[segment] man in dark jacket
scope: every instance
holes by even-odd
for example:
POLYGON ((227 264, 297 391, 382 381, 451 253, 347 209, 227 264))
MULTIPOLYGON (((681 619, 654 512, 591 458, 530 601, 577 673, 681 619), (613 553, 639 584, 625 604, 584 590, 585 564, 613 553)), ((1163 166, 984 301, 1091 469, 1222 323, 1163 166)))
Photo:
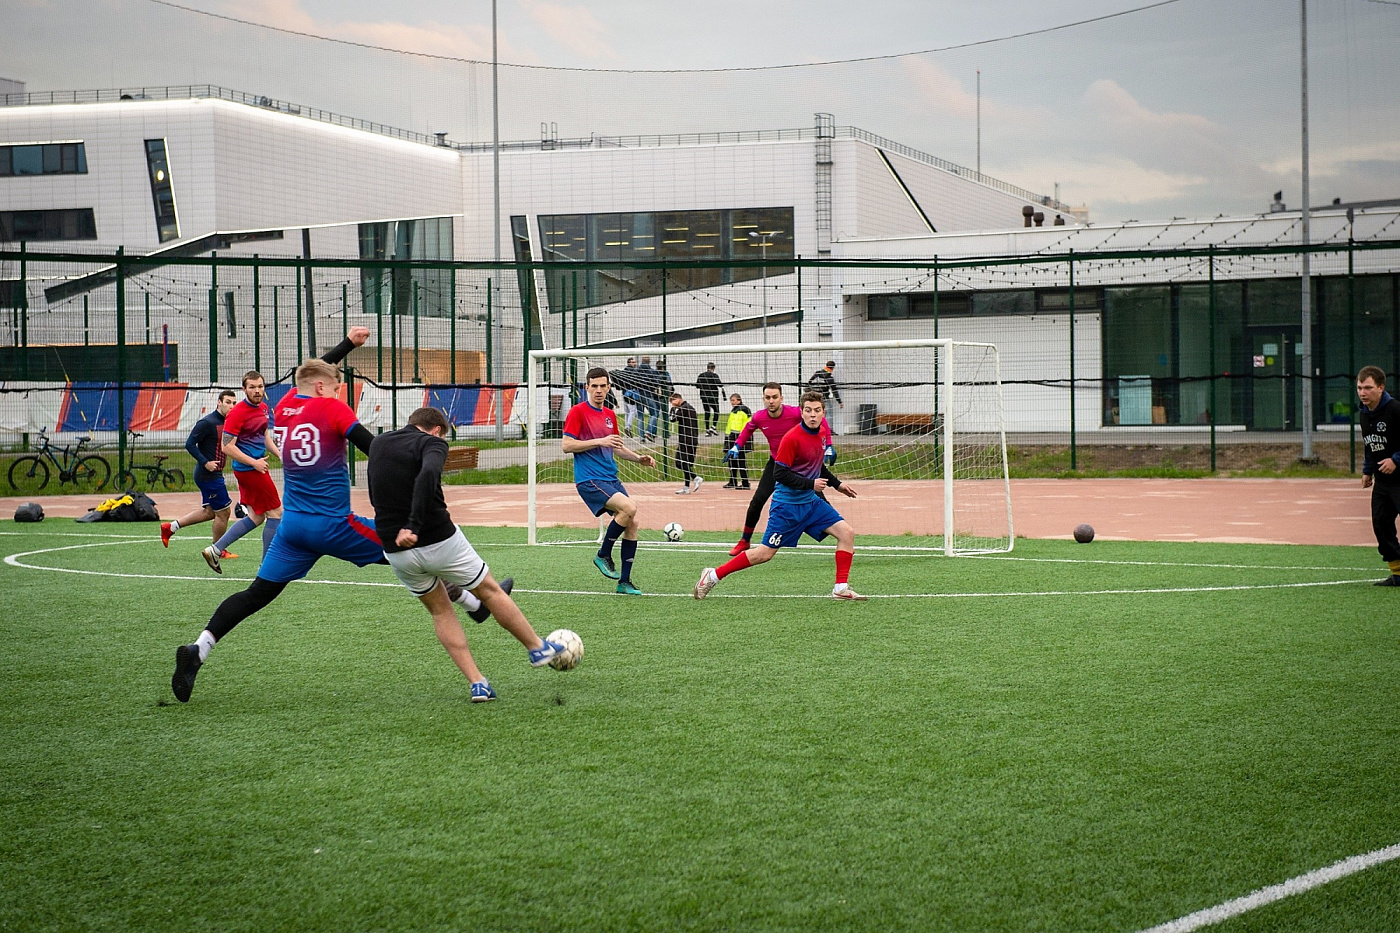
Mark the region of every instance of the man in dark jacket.
MULTIPOLYGON (((160 524, 162 544, 167 547, 172 536, 181 528, 212 520, 212 537, 215 542, 226 533, 232 506, 223 475, 225 455, 220 442, 225 418, 237 400, 236 393, 231 389, 224 389, 219 395, 215 410, 198 419, 187 440, 185 447, 195 461, 194 480, 202 499, 201 507, 175 520, 160 524)), ((226 558, 234 556, 225 551, 220 556, 226 558)))
POLYGON ((1361 404, 1359 416, 1365 447, 1363 488, 1372 488, 1372 524, 1380 555, 1388 564, 1390 575, 1375 585, 1400 588, 1400 542, 1397 538, 1396 520, 1400 513, 1400 402, 1385 391, 1386 379, 1384 370, 1375 366, 1366 366, 1360 370, 1357 379, 1357 391, 1361 404))
POLYGON ((828 360, 823 368, 815 372, 808 381, 808 389, 822 393, 827 422, 833 435, 839 435, 841 431, 836 411, 832 407, 831 403, 834 399, 838 410, 845 407, 838 387, 833 374, 836 364, 834 360, 828 360))
POLYGON ((706 370, 698 375, 696 381, 704 411, 704 428, 707 436, 714 436, 719 433, 717 429, 720 419, 720 398, 723 392, 724 385, 716 370, 716 364, 712 362, 707 365, 706 370))
POLYGON ((676 423, 677 443, 675 455, 675 466, 685 479, 685 485, 675 492, 679 495, 689 494, 698 490, 704 479, 694 472, 694 466, 699 444, 699 423, 696 411, 678 392, 670 395, 671 417, 676 423))

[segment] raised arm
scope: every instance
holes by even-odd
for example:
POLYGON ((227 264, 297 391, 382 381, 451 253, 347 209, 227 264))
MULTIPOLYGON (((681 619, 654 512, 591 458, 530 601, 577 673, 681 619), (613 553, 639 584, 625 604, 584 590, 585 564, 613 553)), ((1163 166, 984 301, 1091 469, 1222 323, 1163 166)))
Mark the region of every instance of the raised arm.
POLYGON ((357 326, 351 328, 344 339, 334 347, 329 350, 321 357, 322 361, 332 364, 339 364, 355 348, 361 346, 366 342, 370 332, 367 327, 357 326))

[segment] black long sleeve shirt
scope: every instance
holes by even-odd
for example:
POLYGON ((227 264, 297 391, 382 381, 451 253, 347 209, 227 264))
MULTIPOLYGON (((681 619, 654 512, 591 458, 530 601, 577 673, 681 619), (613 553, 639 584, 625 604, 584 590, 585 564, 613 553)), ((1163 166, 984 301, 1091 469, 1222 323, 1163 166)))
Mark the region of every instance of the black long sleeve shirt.
POLYGON ((370 445, 368 471, 370 501, 375 511, 376 530, 386 552, 406 550, 394 542, 400 529, 406 528, 418 534, 417 548, 437 543, 455 535, 457 528, 448 512, 441 484, 441 478, 448 449, 447 441, 408 425, 401 429, 376 436, 370 445))

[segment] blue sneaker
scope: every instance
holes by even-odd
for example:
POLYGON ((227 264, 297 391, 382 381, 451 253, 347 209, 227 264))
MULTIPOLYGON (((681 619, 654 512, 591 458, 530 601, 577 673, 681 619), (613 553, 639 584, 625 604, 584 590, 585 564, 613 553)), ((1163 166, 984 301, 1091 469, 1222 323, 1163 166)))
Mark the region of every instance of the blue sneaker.
POLYGON ((487 681, 483 680, 484 681, 474 682, 470 684, 471 703, 477 703, 491 701, 497 699, 496 693, 487 681))
POLYGON ((643 595, 642 592, 631 580, 626 581, 620 581, 617 586, 616 591, 618 594, 629 595, 643 595))
POLYGON ((620 578, 620 573, 616 570, 615 565, 611 557, 605 557, 601 555, 595 555, 593 562, 596 567, 604 576, 615 580, 620 578))
POLYGON ((534 667, 544 666, 549 663, 551 659, 565 651, 564 646, 544 639, 542 646, 537 649, 532 649, 528 651, 530 665, 534 667))

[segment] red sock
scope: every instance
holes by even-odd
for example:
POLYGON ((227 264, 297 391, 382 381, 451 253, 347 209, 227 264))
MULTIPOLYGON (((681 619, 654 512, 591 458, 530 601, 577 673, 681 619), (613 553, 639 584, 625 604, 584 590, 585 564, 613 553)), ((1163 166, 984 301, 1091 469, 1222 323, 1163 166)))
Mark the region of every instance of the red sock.
POLYGON ((744 551, 715 570, 717 579, 722 579, 728 575, 751 566, 747 551, 744 551))
POLYGON ((838 550, 835 552, 836 570, 836 577, 835 581, 837 585, 848 583, 849 574, 853 556, 853 552, 838 550))

